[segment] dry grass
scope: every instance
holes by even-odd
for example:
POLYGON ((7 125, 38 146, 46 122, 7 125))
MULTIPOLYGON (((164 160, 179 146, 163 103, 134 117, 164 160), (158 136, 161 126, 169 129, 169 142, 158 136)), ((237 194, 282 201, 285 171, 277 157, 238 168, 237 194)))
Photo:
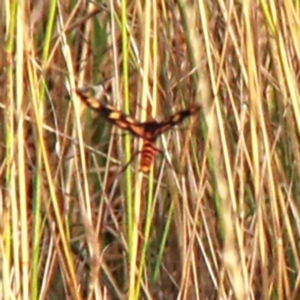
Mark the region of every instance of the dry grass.
POLYGON ((83 1, 1 1, 0 92, 0 162, 1 185, 0 204, 0 253, 1 261, 0 299, 298 299, 300 294, 299 228, 300 124, 299 72, 300 8, 297 1, 173 1, 124 1, 120 4, 115 1, 105 1, 100 5, 83 1), (138 148, 141 142, 111 126, 84 106, 74 92, 77 87, 109 79, 107 85, 110 104, 142 121, 152 116, 165 117, 197 101, 202 105, 201 115, 162 135, 157 144, 165 153, 164 157, 158 157, 148 177, 138 173, 138 158, 122 174, 118 173, 138 148))

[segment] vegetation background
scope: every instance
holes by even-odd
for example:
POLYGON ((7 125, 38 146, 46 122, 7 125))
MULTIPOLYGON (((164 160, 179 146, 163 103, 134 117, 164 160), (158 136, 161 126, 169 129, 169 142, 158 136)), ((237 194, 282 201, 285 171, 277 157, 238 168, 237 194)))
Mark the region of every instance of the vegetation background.
POLYGON ((30 1, 5 0, 0 2, 0 140, 0 176, 1 180, 0 207, 0 299, 300 299, 299 249, 300 159, 299 147, 300 119, 299 77, 300 39, 300 1, 265 1, 194 0, 186 1, 94 1, 44 0, 30 1), (151 117, 164 118, 196 102, 201 104, 201 113, 161 136, 157 144, 164 152, 164 156, 158 156, 150 173, 146 177, 138 171, 138 158, 124 172, 120 172, 141 144, 140 139, 135 139, 108 124, 84 105, 74 92, 77 87, 104 82, 109 103, 139 120, 145 120, 151 117))

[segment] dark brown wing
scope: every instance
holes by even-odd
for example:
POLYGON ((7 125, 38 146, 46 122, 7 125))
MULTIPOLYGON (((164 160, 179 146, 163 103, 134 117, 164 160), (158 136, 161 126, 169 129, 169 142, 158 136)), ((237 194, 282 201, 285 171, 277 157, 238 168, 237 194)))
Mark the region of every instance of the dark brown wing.
POLYGON ((94 87, 89 87, 91 88, 87 88, 77 89, 76 92, 82 100, 83 101, 90 107, 95 110, 98 111, 101 116, 114 125, 122 129, 131 131, 131 126, 137 123, 137 121, 123 113, 123 112, 117 110, 103 101, 98 100, 98 97, 95 96, 95 92, 94 87))

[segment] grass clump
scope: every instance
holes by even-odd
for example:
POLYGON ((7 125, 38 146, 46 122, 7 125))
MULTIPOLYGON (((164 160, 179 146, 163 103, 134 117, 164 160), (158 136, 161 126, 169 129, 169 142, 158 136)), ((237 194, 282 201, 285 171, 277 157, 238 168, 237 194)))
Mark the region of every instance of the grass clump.
POLYGON ((83 2, 49 1, 5 1, 1 3, 0 91, 1 223, 1 274, 0 299, 297 299, 299 294, 298 204, 300 164, 299 147, 300 112, 299 105, 299 8, 296 2, 282 1, 259 2, 197 1, 182 2, 124 1, 83 2), (78 87, 97 84, 101 81, 105 84, 105 102, 142 122, 153 117, 163 119, 196 102, 201 105, 201 113, 161 136, 156 146, 163 150, 146 176, 139 172, 139 155, 124 171, 120 172, 143 142, 112 126, 86 107, 74 93, 78 87))

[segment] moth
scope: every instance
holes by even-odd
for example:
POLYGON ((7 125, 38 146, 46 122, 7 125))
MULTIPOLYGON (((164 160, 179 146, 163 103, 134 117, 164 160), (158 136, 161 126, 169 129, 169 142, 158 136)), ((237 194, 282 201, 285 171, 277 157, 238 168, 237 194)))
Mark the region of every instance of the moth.
POLYGON ((100 84, 95 91, 95 86, 83 88, 78 88, 76 92, 83 102, 91 108, 98 112, 103 118, 112 124, 124 130, 128 130, 133 135, 139 138, 143 139, 143 145, 141 150, 140 171, 144 173, 150 172, 149 171, 156 155, 162 151, 155 146, 155 143, 159 135, 170 129, 181 122, 185 119, 193 115, 197 114, 200 109, 200 105, 195 103, 188 108, 177 112, 173 115, 160 122, 154 120, 152 121, 140 122, 120 111, 103 101, 99 101, 99 96, 102 92, 100 84))

